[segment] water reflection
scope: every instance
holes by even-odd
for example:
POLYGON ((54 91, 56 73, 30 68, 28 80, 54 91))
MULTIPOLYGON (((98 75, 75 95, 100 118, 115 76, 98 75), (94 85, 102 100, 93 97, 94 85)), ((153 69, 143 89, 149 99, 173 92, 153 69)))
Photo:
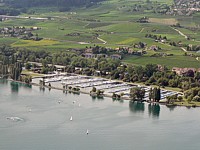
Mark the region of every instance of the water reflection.
MULTIPOLYGON (((19 88, 23 87, 23 88, 27 89, 28 87, 29 89, 32 88, 32 85, 20 83, 12 81, 13 82, 10 82, 11 91, 14 93, 18 93, 19 92, 19 88)), ((7 80, 6 84, 8 82, 7 80)))
POLYGON ((45 87, 41 87, 41 85, 39 88, 41 92, 45 92, 45 87))
MULTIPOLYGON (((130 101, 129 104, 129 108, 131 112, 138 113, 144 113, 145 109, 145 107, 146 103, 139 102, 135 101, 135 102, 130 101)), ((150 104, 152 103, 148 104, 148 112, 149 116, 155 117, 159 117, 160 113, 160 105, 158 104, 150 104)))
POLYGON ((2 79, 0 79, 0 84, 8 84, 8 80, 2 79))
POLYGON ((10 82, 11 89, 12 93, 18 93, 19 91, 19 84, 16 82, 10 82))
POLYGON ((172 111, 178 106, 172 105, 166 105, 167 109, 168 107, 170 111, 172 111))
POLYGON ((30 84, 22 84, 21 82, 20 86, 22 86, 26 88, 32 88, 32 85, 30 84))
POLYGON ((148 104, 148 112, 150 116, 152 115, 154 117, 159 117, 160 113, 160 105, 158 104, 150 104, 152 103, 148 104))
POLYGON ((112 98, 113 102, 125 103, 124 102, 124 100, 120 99, 112 98))
POLYGON ((145 104, 141 102, 136 102, 130 101, 129 104, 129 108, 131 112, 138 113, 136 112, 143 113, 145 110, 145 104))
POLYGON ((100 96, 91 96, 92 100, 94 101, 98 100, 99 101, 103 101, 104 99, 104 97, 100 96))

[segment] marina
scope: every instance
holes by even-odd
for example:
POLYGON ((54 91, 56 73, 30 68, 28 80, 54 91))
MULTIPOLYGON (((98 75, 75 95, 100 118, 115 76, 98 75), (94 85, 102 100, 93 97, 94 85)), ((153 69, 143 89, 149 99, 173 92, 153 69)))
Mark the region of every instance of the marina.
MULTIPOLYGON (((81 76, 83 75, 70 74, 64 73, 59 75, 57 74, 49 76, 43 79, 41 78, 33 79, 32 83, 40 83, 38 82, 44 80, 44 81, 46 85, 49 84, 53 87, 62 89, 64 86, 66 90, 68 87, 72 88, 76 88, 80 89, 81 92, 86 93, 90 93, 90 92, 94 86, 97 89, 95 90, 100 90, 104 91, 104 95, 110 97, 112 97, 113 93, 115 94, 122 95, 121 99, 129 99, 130 97, 130 89, 134 87, 140 87, 145 90, 145 95, 144 100, 147 101, 149 100, 149 92, 152 87, 148 86, 143 86, 135 84, 128 83, 112 80, 97 77, 81 76)), ((166 98, 166 97, 174 95, 179 95, 183 94, 179 92, 162 89, 161 90, 161 100, 167 99, 166 98)))

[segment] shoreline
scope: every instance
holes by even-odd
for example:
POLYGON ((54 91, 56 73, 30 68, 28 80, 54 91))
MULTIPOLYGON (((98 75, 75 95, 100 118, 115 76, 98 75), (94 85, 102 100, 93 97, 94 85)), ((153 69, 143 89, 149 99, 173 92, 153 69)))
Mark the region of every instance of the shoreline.
MULTIPOLYGON (((44 85, 46 86, 41 86, 40 84, 34 83, 28 83, 30 84, 20 81, 18 81, 9 79, 5 79, 5 80, 13 82, 18 83, 29 85, 31 85, 39 87, 51 89, 58 90, 62 91, 75 93, 86 94, 91 96, 90 92, 86 92, 79 90, 81 91, 75 91, 67 89, 56 87, 50 86, 44 85)), ((200 107, 200 105, 196 105, 195 103, 189 103, 191 104, 187 103, 190 105, 187 105, 181 102, 179 102, 183 104, 176 103, 174 104, 170 104, 158 102, 142 101, 143 102, 151 104, 151 103, 156 104, 164 105, 170 107, 177 107, 175 106, 184 107, 182 106, 186 107, 190 107, 188 108, 194 107, 192 108, 199 107, 200 107)), ((121 98, 118 100, 122 100, 131 101, 131 99, 129 98, 121 98)), ((112 98, 113 100, 112 96, 105 94, 103 94, 103 97, 112 98)), ((138 102, 142 102, 140 101, 135 101, 138 102)))

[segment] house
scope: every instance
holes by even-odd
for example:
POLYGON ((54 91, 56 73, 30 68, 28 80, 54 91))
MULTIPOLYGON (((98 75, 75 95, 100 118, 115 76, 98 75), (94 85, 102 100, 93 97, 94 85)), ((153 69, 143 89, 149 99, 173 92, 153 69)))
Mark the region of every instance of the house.
POLYGON ((133 51, 132 53, 133 55, 142 56, 144 54, 145 54, 146 51, 140 50, 138 51, 133 51))
POLYGON ((100 57, 107 58, 109 56, 106 54, 96 54, 97 58, 100 57))
POLYGON ((78 71, 76 70, 81 71, 84 69, 80 67, 75 67, 75 71, 78 71))
POLYGON ((158 64, 157 66, 159 71, 161 71, 161 72, 165 70, 165 67, 161 65, 158 64))
POLYGON ((148 23, 149 21, 150 20, 146 17, 143 17, 138 20, 137 21, 137 22, 142 23, 148 23))
POLYGON ((94 72, 95 77, 96 76, 101 76, 101 71, 97 70, 94 72))
POLYGON ((173 72, 177 72, 175 73, 179 75, 184 75, 186 73, 190 70, 192 70, 195 74, 196 71, 200 71, 200 67, 199 69, 193 68, 183 68, 173 67, 172 70, 173 72))
POLYGON ((128 49, 128 54, 132 54, 133 53, 133 49, 131 48, 128 49))
POLYGON ((118 54, 114 54, 110 56, 110 58, 115 59, 122 59, 122 56, 118 54))
POLYGON ((159 49, 158 46, 154 45, 153 44, 150 48, 150 50, 158 51, 157 50, 159 49))
POLYGON ((95 54, 90 53, 86 53, 82 55, 85 57, 88 58, 95 58, 95 54))
MULTIPOLYGON (((54 66, 56 70, 57 71, 61 72, 65 72, 65 70, 66 66, 58 65, 54 65, 54 66)), ((48 66, 50 65, 49 63, 48 66)))
POLYGON ((39 30, 41 28, 37 27, 31 27, 32 30, 39 30))
POLYGON ((85 48, 85 53, 92 53, 92 48, 87 48, 86 50, 85 48))
POLYGON ((162 43, 166 43, 166 40, 165 39, 161 39, 160 42, 162 43))

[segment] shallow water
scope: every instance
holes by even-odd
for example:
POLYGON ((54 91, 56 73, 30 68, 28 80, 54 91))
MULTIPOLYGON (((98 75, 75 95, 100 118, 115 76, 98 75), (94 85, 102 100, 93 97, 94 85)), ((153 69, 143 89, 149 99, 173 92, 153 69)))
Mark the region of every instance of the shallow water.
POLYGON ((155 105, 136 103, 130 103, 127 101, 114 101, 110 98, 98 99, 93 99, 88 95, 76 95, 56 90, 42 89, 38 87, 25 85, 2 80, 0 80, 0 150, 80 150, 140 150, 186 150, 195 150, 199 149, 200 143, 199 144, 200 134, 199 127, 200 125, 199 114, 200 108, 173 107, 169 108, 162 105, 155 105), (69 121, 71 116, 73 116, 73 120, 69 121), (88 135, 85 133, 89 131, 88 135))

